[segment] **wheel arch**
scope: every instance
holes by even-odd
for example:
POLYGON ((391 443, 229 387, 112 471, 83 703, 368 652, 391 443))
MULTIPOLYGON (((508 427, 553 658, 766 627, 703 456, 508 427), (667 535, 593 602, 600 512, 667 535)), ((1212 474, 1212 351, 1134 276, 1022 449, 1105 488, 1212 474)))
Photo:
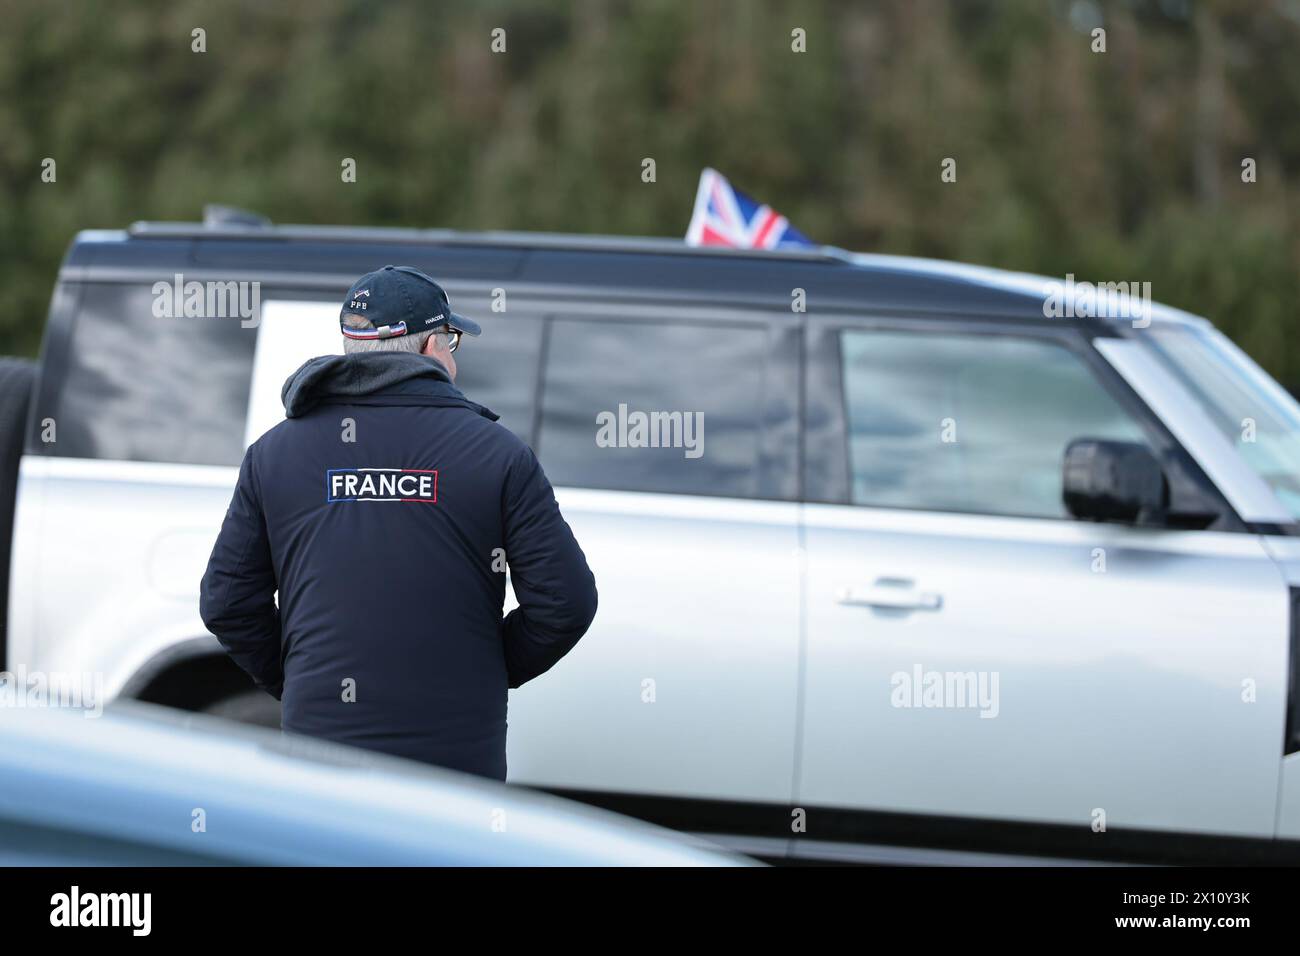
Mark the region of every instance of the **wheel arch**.
POLYGON ((126 681, 119 696, 191 711, 201 710, 216 702, 256 687, 251 678, 232 661, 212 636, 206 635, 180 641, 155 654, 126 681))

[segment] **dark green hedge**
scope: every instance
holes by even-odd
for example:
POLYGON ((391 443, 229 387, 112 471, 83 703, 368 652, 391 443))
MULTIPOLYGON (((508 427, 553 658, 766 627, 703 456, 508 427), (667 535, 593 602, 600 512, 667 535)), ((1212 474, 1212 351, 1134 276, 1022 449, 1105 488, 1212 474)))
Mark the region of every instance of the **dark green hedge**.
POLYGON ((1291 387, 1300 386, 1300 358, 1295 354, 1300 152, 1300 6, 1288 0, 890 0, 883 2, 423 2, 337 0, 111 3, 0 2, 0 278, 7 293, 0 314, 0 352, 34 353, 57 264, 76 229, 122 226, 135 219, 196 219, 206 201, 248 206, 279 221, 682 235, 700 169, 711 164, 787 214, 811 237, 850 248, 944 257, 1089 280, 1151 282, 1155 299, 1211 316, 1291 387), (1106 30, 1107 52, 1092 53, 1090 29, 1100 21, 1106 30), (358 182, 340 182, 342 158, 358 160, 358 182), (206 29, 207 53, 191 53, 191 30, 206 29), (957 159, 957 183, 939 179, 944 157, 957 159), (39 179, 44 157, 57 160, 57 183, 39 179), (657 160, 657 183, 640 181, 644 157, 657 160), (489 49, 494 27, 506 29, 506 54, 489 49), (795 27, 807 31, 807 53, 790 51, 795 27), (1240 181, 1245 157, 1257 163, 1258 182, 1240 181))

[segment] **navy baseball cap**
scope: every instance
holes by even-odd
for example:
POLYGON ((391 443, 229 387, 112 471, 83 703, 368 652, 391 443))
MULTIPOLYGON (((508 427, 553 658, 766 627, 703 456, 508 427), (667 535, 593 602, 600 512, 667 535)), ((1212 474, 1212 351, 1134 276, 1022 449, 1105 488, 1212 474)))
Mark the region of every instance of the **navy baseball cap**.
POLYGON ((356 339, 384 339, 407 334, 417 334, 445 326, 470 335, 481 335, 481 328, 476 322, 451 310, 446 293, 431 277, 411 267, 387 265, 358 279, 349 290, 340 314, 341 331, 345 337, 356 339), (363 329, 351 328, 343 324, 346 315, 353 315, 367 320, 371 327, 363 329))

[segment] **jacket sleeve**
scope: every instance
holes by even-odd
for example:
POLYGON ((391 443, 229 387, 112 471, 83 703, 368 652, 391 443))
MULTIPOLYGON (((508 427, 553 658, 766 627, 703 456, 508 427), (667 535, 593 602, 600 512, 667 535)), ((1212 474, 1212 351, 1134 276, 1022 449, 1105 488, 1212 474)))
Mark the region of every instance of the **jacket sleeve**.
POLYGON ((250 448, 242 461, 238 482, 200 586, 200 614, 206 627, 222 645, 235 663, 251 676, 256 684, 279 700, 283 689, 281 658, 281 621, 275 601, 276 582, 256 477, 254 448, 250 448))
POLYGON ((507 614, 503 624, 505 657, 510 688, 515 688, 548 670, 568 653, 589 628, 597 610, 597 593, 593 576, 582 551, 560 511, 551 486, 531 449, 525 447, 510 470, 505 484, 503 509, 506 557, 519 607, 507 614))

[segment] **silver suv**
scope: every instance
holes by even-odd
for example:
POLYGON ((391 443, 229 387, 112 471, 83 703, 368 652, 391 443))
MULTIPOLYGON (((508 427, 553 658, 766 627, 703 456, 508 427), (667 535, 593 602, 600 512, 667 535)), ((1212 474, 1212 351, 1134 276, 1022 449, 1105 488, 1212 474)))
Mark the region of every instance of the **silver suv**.
POLYGON ((275 710, 221 654, 197 617, 197 585, 247 443, 280 419, 279 384, 305 356, 338 350, 337 303, 353 277, 387 262, 407 262, 436 276, 486 331, 459 353, 462 388, 536 448, 601 585, 601 610, 589 635, 550 675, 510 695, 509 777, 681 827, 766 841, 767 851, 839 855, 878 842, 979 845, 1008 820, 1029 851, 1137 858, 1151 845, 1185 846, 1193 833, 1275 849, 1300 833, 1300 708, 1295 680, 1300 544, 1300 407, 1208 321, 1155 305, 1135 320, 1112 302, 1100 318, 1049 318, 1052 280, 942 263, 823 250, 807 254, 694 250, 667 240, 211 224, 81 233, 60 272, 27 421, 15 513, 6 662, 9 670, 92 676, 105 699, 124 696, 275 722, 275 710), (212 314, 212 290, 256 301, 255 314, 212 314))

